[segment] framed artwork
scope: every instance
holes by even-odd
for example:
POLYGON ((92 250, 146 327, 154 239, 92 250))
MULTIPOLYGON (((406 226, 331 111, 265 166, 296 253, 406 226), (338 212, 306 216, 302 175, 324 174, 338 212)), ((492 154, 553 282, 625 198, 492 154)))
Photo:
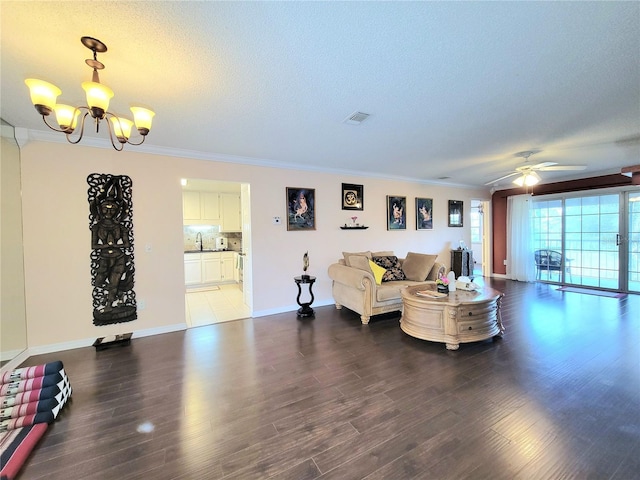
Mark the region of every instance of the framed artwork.
POLYGON ((341 197, 342 206, 342 210, 363 210, 363 185, 351 184, 342 183, 342 193, 341 197))
POLYGON ((387 230, 406 230, 406 197, 394 196, 387 196, 387 230))
POLYGON ((432 230, 433 228, 432 216, 433 208, 433 199, 429 198, 415 198, 416 220, 416 230, 432 230))
POLYGON ((463 202, 455 200, 449 200, 448 205, 448 227, 463 227, 463 202))
POLYGON ((296 188, 286 187, 287 209, 287 230, 293 231, 298 230, 315 230, 315 189, 301 188, 296 188))

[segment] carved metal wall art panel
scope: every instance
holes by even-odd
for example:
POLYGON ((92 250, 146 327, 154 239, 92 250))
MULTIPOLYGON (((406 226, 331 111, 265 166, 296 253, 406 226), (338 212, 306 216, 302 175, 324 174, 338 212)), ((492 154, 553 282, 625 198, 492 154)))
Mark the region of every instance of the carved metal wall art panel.
POLYGON ((99 174, 95 173, 88 176, 88 199, 90 211, 89 220, 91 235, 91 273, 93 289, 93 323, 98 326, 132 321, 137 318, 136 296, 134 290, 134 252, 132 206, 132 182, 129 176, 121 175, 99 174))

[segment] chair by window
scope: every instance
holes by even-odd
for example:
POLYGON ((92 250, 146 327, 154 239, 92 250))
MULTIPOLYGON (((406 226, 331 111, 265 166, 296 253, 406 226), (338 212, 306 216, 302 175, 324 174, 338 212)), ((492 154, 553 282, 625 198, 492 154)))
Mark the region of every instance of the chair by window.
POLYGON ((550 281, 550 272, 554 271, 558 271, 558 281, 561 282, 561 273, 563 269, 569 276, 569 280, 571 283, 571 275, 569 263, 570 259, 565 259, 561 253, 556 251, 544 249, 542 250, 537 250, 534 252, 536 267, 536 279, 540 281, 542 271, 547 271, 547 276, 550 281))

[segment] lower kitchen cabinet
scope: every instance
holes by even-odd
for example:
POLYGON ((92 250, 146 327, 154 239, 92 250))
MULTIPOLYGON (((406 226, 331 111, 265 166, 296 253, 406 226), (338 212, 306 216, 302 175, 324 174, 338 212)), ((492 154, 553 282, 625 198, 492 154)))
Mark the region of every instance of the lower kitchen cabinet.
POLYGON ((221 262, 220 253, 202 253, 202 283, 210 283, 220 281, 222 277, 221 274, 221 262))
POLYGON ((202 269, 201 254, 195 253, 184 254, 185 276, 185 285, 189 286, 202 284, 202 269))
POLYGON ((186 253, 184 256, 185 270, 185 286, 191 286, 224 282, 229 283, 234 281, 235 265, 235 252, 226 251, 221 252, 186 253))

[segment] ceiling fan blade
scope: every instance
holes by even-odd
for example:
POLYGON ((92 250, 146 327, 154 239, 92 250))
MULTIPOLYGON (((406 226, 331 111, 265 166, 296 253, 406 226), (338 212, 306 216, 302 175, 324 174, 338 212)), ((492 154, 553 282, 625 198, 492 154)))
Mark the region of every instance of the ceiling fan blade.
POLYGON ((556 166, 551 166, 539 168, 538 170, 543 171, 577 171, 584 170, 588 167, 584 166, 573 166, 565 165, 567 166, 558 165, 556 166))
POLYGON ((518 172, 513 172, 509 174, 496 179, 487 183, 484 184, 486 185, 491 185, 505 179, 516 175, 520 175, 522 173, 518 172))
POLYGON ((543 162, 538 164, 530 166, 531 171, 532 170, 536 170, 541 169, 555 165, 557 165, 557 162, 543 162))

